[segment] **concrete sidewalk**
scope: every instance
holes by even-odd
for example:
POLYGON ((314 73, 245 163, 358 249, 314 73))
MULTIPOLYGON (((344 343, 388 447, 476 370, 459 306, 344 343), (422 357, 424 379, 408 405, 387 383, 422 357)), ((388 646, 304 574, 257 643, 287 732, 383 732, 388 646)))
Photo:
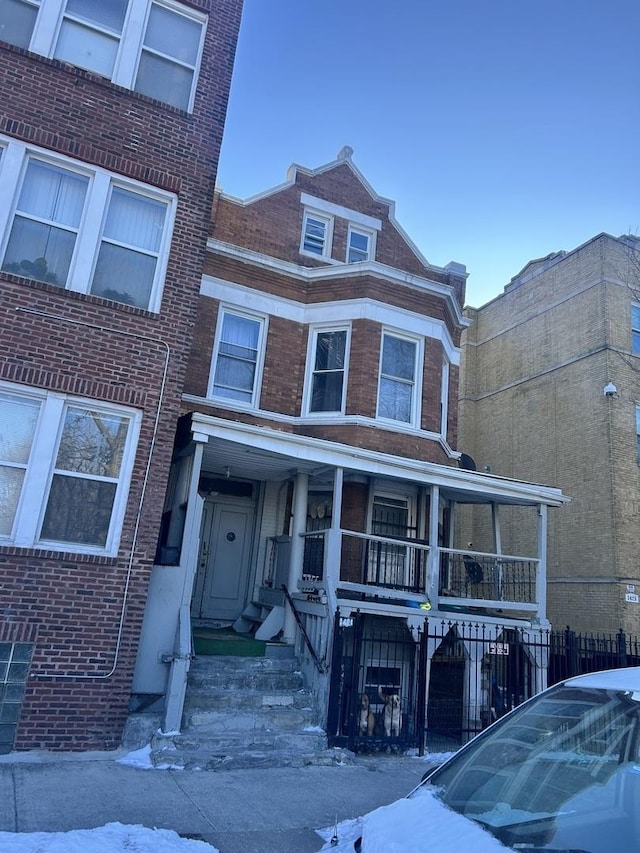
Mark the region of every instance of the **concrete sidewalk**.
POLYGON ((221 772, 150 770, 118 764, 120 752, 82 754, 29 753, 0 756, 0 830, 19 833, 93 828, 112 822, 172 829, 182 836, 202 839, 225 853, 316 853, 324 843, 314 830, 358 816, 407 794, 420 780, 428 764, 419 758, 378 756, 358 758, 354 764, 341 766, 234 770, 221 772))

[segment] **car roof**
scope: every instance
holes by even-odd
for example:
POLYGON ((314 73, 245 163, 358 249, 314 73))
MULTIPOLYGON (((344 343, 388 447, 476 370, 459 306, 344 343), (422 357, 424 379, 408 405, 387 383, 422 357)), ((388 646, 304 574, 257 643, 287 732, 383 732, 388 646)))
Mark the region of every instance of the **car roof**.
POLYGON ((565 686, 570 686, 633 691, 640 691, 640 667, 627 667, 618 669, 601 671, 571 678, 564 682, 565 686))

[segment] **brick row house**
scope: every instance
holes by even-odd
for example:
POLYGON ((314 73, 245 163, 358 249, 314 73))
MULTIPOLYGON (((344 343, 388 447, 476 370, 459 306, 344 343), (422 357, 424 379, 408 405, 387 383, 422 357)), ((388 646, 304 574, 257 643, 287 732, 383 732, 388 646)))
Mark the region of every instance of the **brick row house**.
MULTIPOLYGON (((475 470, 474 460, 457 448, 457 408, 466 270, 460 263, 439 267, 428 262, 396 221, 393 202, 379 197, 353 163, 351 149, 345 146, 334 161, 315 169, 292 166, 283 184, 245 201, 216 192, 192 350, 188 367, 158 556, 146 612, 136 686, 141 693, 166 695, 163 729, 179 729, 192 624, 229 626, 294 645, 330 743, 354 745, 354 722, 362 693, 378 715, 388 694, 402 695, 405 745, 418 738, 440 700, 466 709, 471 733, 487 722, 492 702, 487 676, 489 659, 505 651, 515 634, 538 639, 548 628, 545 605, 547 512, 567 500, 558 489, 475 470), (502 533, 501 515, 518 515, 522 532, 517 545, 502 533), (480 520, 468 525, 465 507, 476 506, 480 520), (473 621, 478 642, 469 642, 463 627, 473 621), (170 672, 163 661, 175 634, 170 672)), ((530 667, 532 691, 545 683, 546 661, 525 643, 523 654, 530 667)))
POLYGON ((215 178, 241 11, 241 0, 117 0, 107 3, 78 0, 8 0, 0 4, 0 281, 3 309, 0 325, 0 752, 32 748, 110 748, 119 745, 127 713, 144 607, 155 554, 180 403, 197 312, 215 178))
POLYGON ((640 572, 638 568, 638 528, 640 485, 640 240, 635 236, 600 234, 572 250, 556 252, 528 263, 505 287, 503 293, 479 309, 466 309, 471 323, 463 335, 463 375, 461 397, 460 428, 465 447, 484 465, 505 476, 549 478, 571 497, 570 505, 554 516, 549 538, 548 573, 548 615, 555 627, 590 633, 639 635, 640 572))

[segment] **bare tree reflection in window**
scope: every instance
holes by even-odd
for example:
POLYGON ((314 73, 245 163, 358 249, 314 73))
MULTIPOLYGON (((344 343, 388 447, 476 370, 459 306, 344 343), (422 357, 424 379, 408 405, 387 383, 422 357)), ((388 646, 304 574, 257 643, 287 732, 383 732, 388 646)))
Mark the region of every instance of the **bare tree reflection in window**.
POLYGON ((57 456, 46 510, 40 539, 100 546, 106 545, 129 426, 129 419, 89 409, 71 407, 67 410, 57 456))

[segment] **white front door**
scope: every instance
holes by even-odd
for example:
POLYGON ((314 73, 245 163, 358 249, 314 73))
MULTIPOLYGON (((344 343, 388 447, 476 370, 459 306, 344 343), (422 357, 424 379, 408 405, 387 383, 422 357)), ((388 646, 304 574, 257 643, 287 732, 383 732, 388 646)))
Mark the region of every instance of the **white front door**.
POLYGON ((192 617, 231 622, 240 616, 245 606, 250 569, 251 547, 255 516, 254 503, 223 499, 205 501, 203 518, 198 572, 192 606, 192 617))

